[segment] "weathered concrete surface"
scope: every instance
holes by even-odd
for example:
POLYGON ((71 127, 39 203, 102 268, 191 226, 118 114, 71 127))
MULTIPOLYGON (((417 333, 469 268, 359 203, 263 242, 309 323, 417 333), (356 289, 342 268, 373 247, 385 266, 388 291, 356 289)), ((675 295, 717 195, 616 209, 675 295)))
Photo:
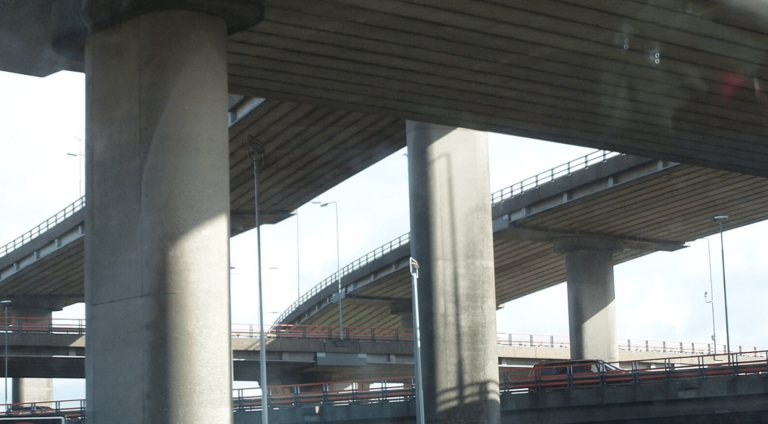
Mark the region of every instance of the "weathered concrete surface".
POLYGON ((567 281, 570 349, 572 359, 601 359, 608 362, 614 362, 619 360, 616 329, 616 313, 613 265, 613 258, 616 248, 612 241, 577 238, 558 240, 555 244, 555 250, 564 253, 566 257, 566 275, 567 281))
POLYGON ((172 11, 147 14, 90 35, 86 46, 87 106, 87 138, 86 289, 87 318, 86 383, 89 423, 188 423, 194 421, 225 423, 231 420, 230 400, 231 366, 229 303, 229 225, 226 62, 226 26, 223 19, 200 12, 172 11))
POLYGON ((425 414, 428 422, 455 423, 499 423, 498 376, 496 349, 495 318, 496 303, 494 273, 493 239, 491 219, 487 137, 486 133, 409 121, 405 124, 408 146, 411 223, 411 254, 420 264, 418 285, 421 322, 425 414))

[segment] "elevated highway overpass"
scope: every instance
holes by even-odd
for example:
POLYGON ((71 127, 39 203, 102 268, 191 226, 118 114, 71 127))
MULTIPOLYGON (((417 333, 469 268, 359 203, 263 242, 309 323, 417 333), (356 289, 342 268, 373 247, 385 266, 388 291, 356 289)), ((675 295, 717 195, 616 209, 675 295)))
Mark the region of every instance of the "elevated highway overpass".
MULTIPOLYGON (((560 424, 595 423, 615 424, 629 422, 664 424, 691 422, 706 424, 722 424, 735 422, 760 423, 768 411, 764 398, 768 391, 765 377, 768 367, 764 358, 740 361, 735 363, 705 364, 694 357, 691 364, 674 366, 667 363, 660 369, 642 369, 637 362, 627 362, 625 372, 590 372, 572 367, 567 374, 530 376, 527 368, 515 374, 505 373, 501 383, 501 423, 532 421, 560 424)), ((313 422, 342 423, 363 421, 377 423, 416 423, 414 381, 412 375, 374 379, 359 379, 324 381, 301 384, 269 386, 269 421, 282 424, 313 422)), ((84 399, 13 404, 15 417, 61 416, 73 424, 87 422, 84 399)), ((263 404, 259 389, 233 389, 231 406, 236 424, 259 423, 263 404)))
MULTIPOLYGON (((764 220, 768 211, 765 207, 767 181, 762 178, 686 165, 598 151, 546 171, 492 194, 498 305, 565 281, 565 258, 552 249, 552 239, 585 236, 617 240, 624 248, 613 256, 617 264, 657 251, 671 251, 684 247, 686 242, 713 234, 717 229, 708 222, 712 214, 725 213, 731 216, 730 229, 764 220), (675 190, 685 190, 681 196, 675 190)), ((84 230, 84 197, 0 250, 0 284, 0 291, 4 296, 49 304, 58 308, 83 300, 84 230)), ((344 291, 344 316, 351 326, 396 327, 401 325, 400 315, 410 307, 410 293, 407 259, 410 255, 409 237, 407 233, 341 269, 344 291)), ((337 276, 333 274, 307 292, 277 319, 279 323, 330 325, 336 318, 333 308, 325 307, 333 302, 337 276)), ((257 119, 251 115, 266 106, 262 103, 244 118, 257 119)), ((233 222, 237 221, 238 211, 233 204, 233 222)))
MULTIPOLYGON (((142 411, 168 411, 167 405, 186 404, 164 419, 175 424, 202 417, 214 423, 228 420, 227 300, 227 235, 249 224, 228 219, 230 210, 248 213, 248 202, 232 205, 232 184, 247 178, 248 161, 233 174, 226 125, 227 92, 296 104, 298 108, 328 112, 320 127, 359 113, 394 121, 391 135, 406 125, 411 195, 424 201, 411 203, 412 235, 412 250, 422 263, 423 279, 437 295, 424 298, 427 413, 440 419, 437 392, 474 389, 485 402, 447 405, 461 417, 499 416, 493 349, 493 307, 500 302, 494 286, 494 252, 502 245, 489 228, 483 136, 456 127, 497 132, 614 150, 694 167, 766 177, 766 101, 768 18, 760 2, 731 0, 440 2, 432 0, 318 1, 116 1, 113 8, 97 1, 12 0, 0 6, 0 69, 42 76, 63 69, 87 73, 88 201, 86 227, 86 297, 91 315, 89 369, 89 420, 109 420, 117 413, 133 423, 153 420, 142 411), (451 272, 431 274, 433 257, 451 257, 449 269, 479 277, 451 292, 451 272), (214 369, 218 378, 209 380, 217 401, 187 390, 214 369), (438 152, 464 166, 442 168, 429 156, 438 152), (463 355, 461 368, 433 353, 433 349, 463 355), (206 321, 190 321, 203 303, 210 312, 206 321), (443 188, 456 188, 452 204, 439 195, 443 188), (466 216, 482 210, 483 219, 476 222, 466 216), (126 310, 143 320, 125 321, 126 310), (204 350, 189 348, 213 340, 204 350), (112 383, 125 380, 127 390, 112 383), (461 243, 449 241, 459 233, 461 243), (431 306, 461 305, 455 309, 431 306)), ((590 280, 578 263, 597 262, 607 299, 610 268, 619 236, 675 242, 659 222, 629 227, 628 234, 610 232, 610 225, 595 216, 595 225, 573 221, 574 230, 546 212, 507 221, 531 251, 542 238, 561 240, 575 234, 604 248, 555 241, 557 251, 565 252, 569 283, 590 280)), ((353 158, 376 150, 378 144, 370 140, 335 150, 328 141, 299 158, 320 165, 315 176, 319 181, 353 158), (335 164, 333 155, 353 153, 335 164)), ((268 209, 279 217, 294 208, 308 181, 297 171, 297 189, 283 206, 274 198, 268 209)), ((272 160, 275 170, 290 170, 291 163, 274 156, 261 160, 264 168, 272 160)), ((502 288, 502 298, 514 296, 514 289, 502 288)), ((682 225, 693 232, 698 217, 682 225)), ((278 150, 268 139, 267 152, 278 150)), ((281 186, 281 177, 266 183, 281 186)))
MULTIPOLYGON (((414 374, 413 331, 407 328, 379 328, 345 327, 346 340, 338 340, 337 327, 292 325, 274 328, 266 333, 268 381, 270 385, 306 384, 315 382, 369 379, 382 379, 414 374)), ((60 319, 14 318, 9 321, 9 377, 14 378, 85 378, 84 369, 86 324, 84 320, 60 319)), ((668 363, 681 365, 718 364, 728 360, 726 355, 711 355, 716 349, 709 343, 632 339, 620 339, 619 349, 622 366, 633 362, 642 369, 663 367, 668 363)), ((529 367, 545 359, 570 359, 570 344, 567 336, 497 333, 498 363, 500 372, 516 367, 529 367)), ((231 337, 234 379, 242 381, 259 381, 259 341, 258 324, 233 324, 231 337)), ((733 349, 741 362, 765 358, 768 347, 734 344, 733 349)), ((719 346, 716 351, 725 352, 724 346, 719 346)))
MULTIPOLYGON (((586 167, 582 157, 492 194, 496 293, 496 304, 500 305, 566 280, 566 259, 553 246, 553 240, 583 237, 614 241, 622 247, 613 254, 613 263, 618 264, 658 251, 673 251, 684 247, 686 243, 716 233, 718 228, 711 224, 711 216, 722 213, 730 215, 733 221, 729 225, 739 226, 764 220, 768 211, 765 207, 767 179, 680 164, 621 155, 603 160, 598 152, 595 162, 586 167)), ((341 269, 344 322, 354 326, 397 326, 403 324, 400 317, 410 312, 409 235, 405 234, 341 269)), ((294 302, 276 321, 282 324, 303 324, 332 325, 338 319, 336 307, 337 275, 334 273, 294 302)))

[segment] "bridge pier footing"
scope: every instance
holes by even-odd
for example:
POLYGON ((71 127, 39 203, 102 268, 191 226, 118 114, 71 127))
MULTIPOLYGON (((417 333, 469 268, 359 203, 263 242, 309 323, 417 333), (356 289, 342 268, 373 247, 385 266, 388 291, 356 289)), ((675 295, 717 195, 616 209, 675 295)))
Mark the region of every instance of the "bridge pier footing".
POLYGON ((426 421, 433 423, 499 423, 498 363, 496 342, 494 261, 491 219, 487 138, 485 133, 411 121, 406 122, 408 151, 411 219, 411 253, 420 265, 418 286, 421 323, 423 368, 426 421))
POLYGON ((555 241, 555 250, 566 255, 566 271, 568 300, 569 328, 572 359, 601 359, 608 362, 615 362, 619 360, 616 327, 615 296, 613 266, 613 253, 622 249, 610 240, 583 238, 568 238, 555 241))

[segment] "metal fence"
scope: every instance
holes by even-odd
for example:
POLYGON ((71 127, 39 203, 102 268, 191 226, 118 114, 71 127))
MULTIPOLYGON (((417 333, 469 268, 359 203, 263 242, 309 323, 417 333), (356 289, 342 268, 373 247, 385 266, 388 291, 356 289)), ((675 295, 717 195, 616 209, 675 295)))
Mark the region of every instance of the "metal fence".
POLYGON ((505 200, 521 194, 526 191, 538 187, 543 184, 551 182, 561 177, 571 175, 572 172, 583 169, 586 169, 595 164, 605 162, 610 158, 624 155, 617 152, 598 150, 533 176, 491 194, 491 200, 492 204, 496 204, 505 200))
MULTIPOLYGON (((716 351, 712 343, 675 341, 647 339, 633 339, 619 338, 618 350, 627 351, 690 354, 701 355, 722 354, 726 352, 726 345, 718 345, 716 351)), ((83 319, 23 317, 9 317, 7 331, 26 333, 85 334, 87 322, 83 319)), ((269 338, 318 339, 334 340, 339 338, 338 326, 316 325, 273 324, 267 329, 265 324, 265 336, 269 338)), ((345 340, 352 340, 382 342, 413 342, 413 330, 409 328, 343 326, 345 340)), ((502 346, 548 348, 570 348, 569 337, 564 335, 553 335, 497 332, 497 345, 502 346)), ((231 328, 232 337, 243 338, 259 338, 259 324, 243 323, 232 323, 231 328)), ((732 344, 732 353, 736 355, 748 356, 755 352, 768 352, 768 346, 732 344)), ((0 320, 0 332, 5 324, 0 320)))
POLYGON ((327 287, 335 283, 341 278, 381 257, 390 252, 408 243, 410 234, 407 233, 379 247, 360 258, 342 268, 339 273, 334 273, 313 287, 302 295, 298 300, 293 303, 277 318, 276 322, 281 322, 297 309, 302 304, 327 287))
MULTIPOLYGON (((500 367, 499 372, 499 386, 501 395, 524 395, 534 391, 568 390, 604 386, 655 384, 690 379, 715 378, 735 378, 768 374, 767 352, 753 352, 759 359, 740 360, 736 355, 721 363, 706 363, 707 355, 667 358, 657 358, 664 366, 657 368, 644 368, 644 361, 627 361, 609 364, 596 361, 593 365, 559 363, 539 364, 534 367, 500 367), (681 358, 696 363, 680 364, 681 358)), ((303 384, 270 386, 267 401, 270 409, 319 406, 344 406, 354 404, 388 402, 406 402, 415 399, 416 389, 413 375, 380 379, 350 380, 303 384)), ((81 418, 85 416, 85 399, 8 404, 4 405, 7 416, 60 416, 70 418, 81 418)), ((239 388, 232 391, 232 406, 234 411, 262 411, 261 388, 239 388)))
POLYGON ((85 207, 85 196, 83 196, 40 224, 5 245, 0 247, 0 257, 3 257, 39 236, 71 216, 85 207))

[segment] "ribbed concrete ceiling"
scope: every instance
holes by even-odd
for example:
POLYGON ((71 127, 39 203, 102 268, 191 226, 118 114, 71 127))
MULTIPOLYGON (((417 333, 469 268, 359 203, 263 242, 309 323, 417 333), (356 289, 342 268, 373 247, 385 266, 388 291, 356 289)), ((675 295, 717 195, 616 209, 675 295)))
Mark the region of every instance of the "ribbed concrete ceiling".
POLYGON ((405 146, 405 123, 401 119, 273 100, 267 100, 230 127, 230 194, 233 234, 252 228, 254 223, 253 164, 247 153, 246 144, 250 135, 265 145, 266 151, 262 159, 258 161, 259 181, 260 219, 265 223, 275 223, 289 216, 292 211, 329 189, 405 146))
MULTIPOLYGON (((266 15, 262 23, 229 37, 229 85, 233 93, 399 119, 412 119, 582 145, 768 177, 766 136, 768 68, 768 9, 758 0, 263 0, 266 15)), ((83 63, 64 59, 50 48, 52 35, 60 22, 52 22, 51 0, 8 0, 0 4, 0 40, 0 69, 43 76, 61 69, 83 70, 83 63)), ((362 149, 375 148, 373 142, 361 144, 362 149)))
MULTIPOLYGON (((275 223, 289 216, 292 211, 341 182, 405 146, 405 124, 403 120, 360 113, 272 100, 266 100, 230 127, 230 196, 232 220, 232 236, 254 227, 253 167, 246 150, 246 143, 249 136, 255 137, 266 146, 266 154, 258 163, 261 219, 263 223, 275 223)), ((0 291, 6 296, 24 295, 51 296, 62 299, 67 304, 83 300, 84 262, 84 246, 81 240, 63 247, 54 254, 32 264, 0 283, 0 291)), ((0 268, 9 265, 0 258, 0 268)))
POLYGON ((621 151, 632 154, 767 176, 766 104, 768 31, 765 18, 751 8, 761 4, 742 0, 688 0, 536 0, 455 1, 435 0, 265 0, 266 18, 257 26, 229 37, 230 91, 237 93, 465 127, 621 151))

